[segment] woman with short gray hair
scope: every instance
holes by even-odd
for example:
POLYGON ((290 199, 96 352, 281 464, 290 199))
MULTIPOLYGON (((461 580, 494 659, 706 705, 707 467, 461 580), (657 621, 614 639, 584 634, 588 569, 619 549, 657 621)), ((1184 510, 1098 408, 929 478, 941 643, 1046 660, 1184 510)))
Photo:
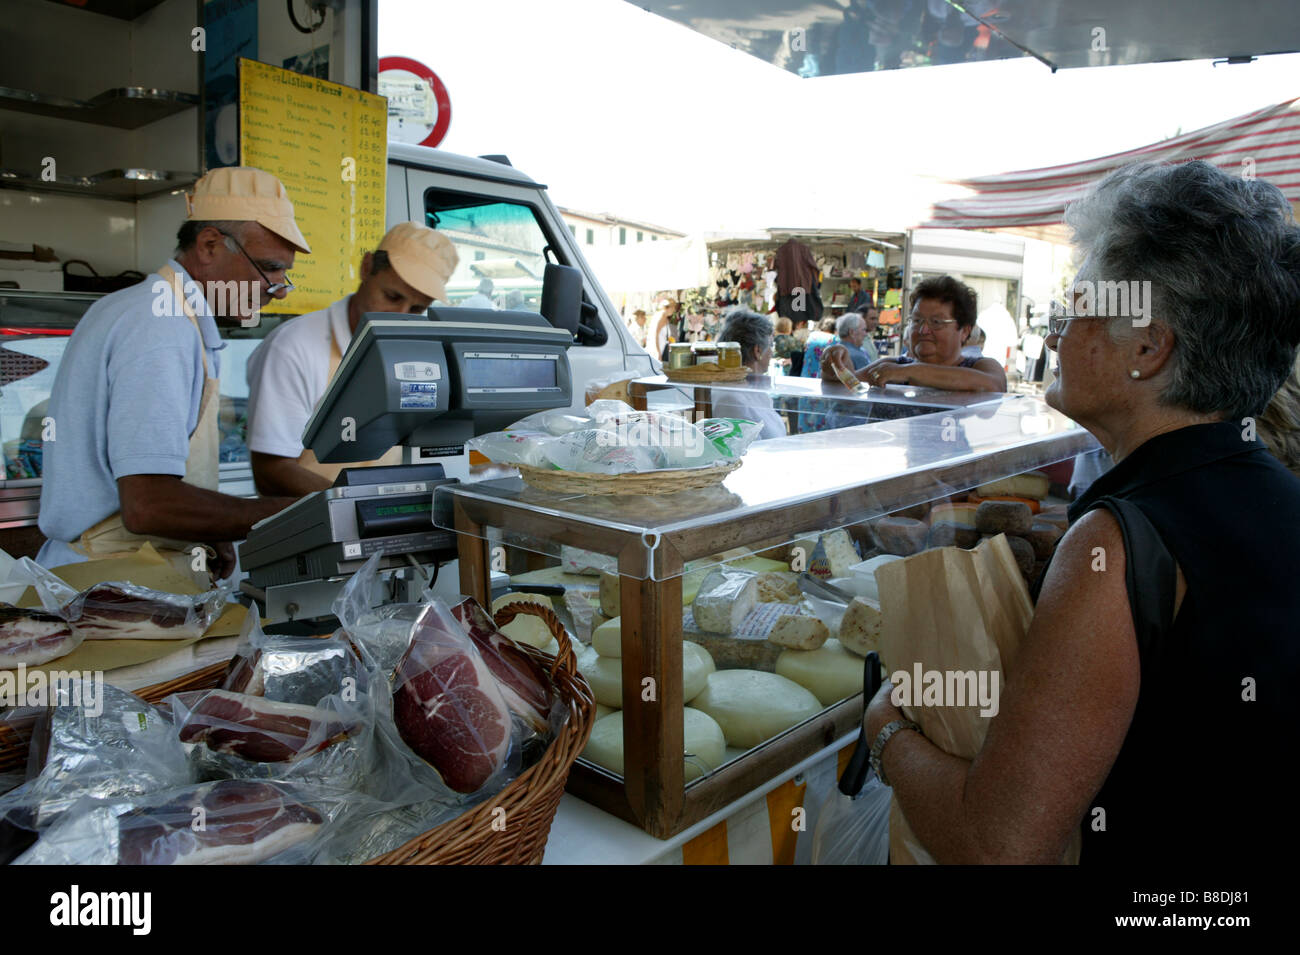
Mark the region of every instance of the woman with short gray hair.
MULTIPOLYGON (((749 368, 751 381, 756 376, 766 376, 772 359, 774 328, 772 322, 763 316, 742 307, 735 307, 724 312, 724 324, 718 340, 722 342, 735 342, 740 345, 742 362, 749 368)), ((759 439, 782 437, 787 433, 785 422, 774 408, 771 399, 763 393, 743 390, 727 390, 725 386, 715 386, 712 390, 712 410, 715 417, 727 417, 753 421, 764 426, 759 439)))
POLYGON ((1083 864, 1230 864, 1234 872, 1276 854, 1278 835, 1292 827, 1288 753, 1300 718, 1300 655, 1296 650, 1296 622, 1300 617, 1300 483, 1256 439, 1254 421, 1291 370, 1300 343, 1300 231, 1280 190, 1260 180, 1244 180, 1199 161, 1176 165, 1136 164, 1111 173, 1066 213, 1083 263, 1064 314, 1052 321, 1046 344, 1060 355, 1060 374, 1045 394, 1047 402, 1091 431, 1116 461, 1069 509, 1070 526, 1038 582, 1037 608, 979 752, 971 762, 934 748, 890 702, 887 687, 868 706, 865 731, 882 746, 881 766, 914 831, 937 861, 1057 862, 1080 832, 1083 864))

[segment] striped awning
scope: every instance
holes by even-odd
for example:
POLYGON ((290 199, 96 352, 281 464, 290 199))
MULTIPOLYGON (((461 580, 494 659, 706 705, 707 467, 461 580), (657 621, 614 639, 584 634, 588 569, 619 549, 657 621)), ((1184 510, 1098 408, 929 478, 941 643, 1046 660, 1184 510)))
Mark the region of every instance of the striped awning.
POLYGON ((1203 159, 1234 175, 1251 176, 1267 180, 1280 188, 1295 207, 1300 200, 1300 98, 1137 149, 1075 163, 974 178, 954 183, 972 190, 976 194, 934 204, 927 227, 978 229, 1002 229, 1028 234, 1058 235, 1067 204, 1083 195, 1093 183, 1112 170, 1139 161, 1175 162, 1203 159))

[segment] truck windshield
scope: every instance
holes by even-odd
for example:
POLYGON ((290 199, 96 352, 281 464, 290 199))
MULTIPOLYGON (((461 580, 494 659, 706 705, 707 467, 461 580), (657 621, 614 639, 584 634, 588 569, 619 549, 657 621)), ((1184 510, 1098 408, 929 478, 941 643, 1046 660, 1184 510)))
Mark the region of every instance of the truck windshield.
POLYGON ((448 298, 453 305, 483 308, 502 308, 539 312, 548 241, 534 210, 527 205, 445 190, 431 189, 425 192, 426 224, 447 236, 455 245, 459 258, 458 266, 447 284, 448 298))

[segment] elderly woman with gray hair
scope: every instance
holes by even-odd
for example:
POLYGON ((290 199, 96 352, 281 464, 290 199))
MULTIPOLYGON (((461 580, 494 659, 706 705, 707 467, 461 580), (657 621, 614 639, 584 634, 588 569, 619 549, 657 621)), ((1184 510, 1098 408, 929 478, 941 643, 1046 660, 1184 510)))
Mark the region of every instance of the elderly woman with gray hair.
MULTIPOLYGON (((742 307, 735 307, 724 312, 724 323, 718 342, 735 342, 740 345, 743 364, 749 368, 751 375, 766 375, 773 356, 774 326, 767 318, 742 307)), ((715 417, 729 417, 757 422, 763 426, 759 439, 783 437, 787 434, 786 424, 765 394, 738 390, 727 390, 725 386, 715 386, 712 391, 712 412, 715 417)))
POLYGON ((1292 753, 1300 714, 1300 587, 1300 483, 1255 438, 1254 421, 1291 370, 1300 342, 1300 232, 1279 189, 1196 161, 1178 165, 1143 164, 1116 170, 1066 212, 1083 261, 1064 314, 1052 322, 1046 345, 1059 353, 1060 371, 1045 400, 1093 433, 1117 462, 1070 507, 1070 525, 1039 583, 1035 613, 979 752, 971 762, 940 751, 902 717, 885 688, 868 706, 865 723, 887 780, 917 836, 939 862, 1057 862, 1078 831, 1082 833, 1082 864, 1215 863, 1235 866, 1276 855, 1293 824, 1292 753), (1130 291, 1128 315, 1103 308, 1096 289, 1119 281, 1130 291))

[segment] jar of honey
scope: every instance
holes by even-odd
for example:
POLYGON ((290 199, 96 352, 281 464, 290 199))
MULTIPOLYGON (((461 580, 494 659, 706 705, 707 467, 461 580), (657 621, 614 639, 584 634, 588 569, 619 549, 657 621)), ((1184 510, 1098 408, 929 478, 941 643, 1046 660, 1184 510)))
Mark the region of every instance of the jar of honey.
POLYGON ((673 369, 678 369, 690 367, 694 364, 694 360, 691 343, 670 343, 668 354, 668 368, 673 369))
POLYGON ((740 368, 743 364, 740 344, 735 342, 724 342, 718 344, 719 354, 719 368, 740 368))
POLYGON ((691 345, 694 360, 694 364, 699 365, 710 364, 717 365, 719 361, 719 349, 718 345, 712 342, 696 342, 691 345))

